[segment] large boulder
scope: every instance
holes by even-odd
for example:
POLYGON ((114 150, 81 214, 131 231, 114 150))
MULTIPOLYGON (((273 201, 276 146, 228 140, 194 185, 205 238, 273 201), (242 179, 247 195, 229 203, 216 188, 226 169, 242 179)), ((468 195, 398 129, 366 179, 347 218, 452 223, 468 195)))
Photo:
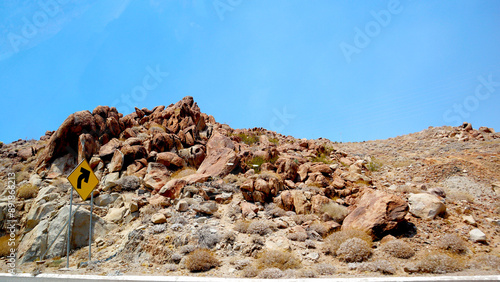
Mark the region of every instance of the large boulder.
POLYGON ((417 217, 430 220, 435 218, 436 216, 445 212, 446 208, 445 204, 440 200, 440 198, 435 195, 426 193, 420 193, 416 194, 410 194, 410 197, 408 199, 410 210, 409 210, 411 214, 417 217))
POLYGON ((342 226, 342 230, 351 229, 355 229, 364 231, 376 238, 380 238, 397 227, 398 223, 403 222, 408 210, 408 204, 402 198, 380 191, 373 190, 365 193, 359 200, 356 205, 356 207, 344 220, 342 226))
POLYGON ((184 159, 187 163, 189 165, 193 167, 199 167, 206 157, 205 148, 203 145, 195 145, 193 146, 188 148, 179 150, 179 156, 184 159))
POLYGON ((173 169, 184 167, 185 163, 183 159, 176 154, 171 152, 162 152, 157 154, 156 161, 157 162, 162 164, 169 168, 175 168, 173 169))
MULTIPOLYGON (((19 246, 19 251, 22 255, 21 259, 21 263, 32 261, 42 255, 53 241, 55 241, 47 253, 46 258, 58 256, 64 256, 66 253, 66 244, 67 232, 63 231, 57 238, 57 235, 63 228, 68 220, 69 214, 69 206, 65 206, 59 210, 56 217, 51 222, 47 219, 42 221, 24 237, 19 246)), ((89 237, 90 211, 79 209, 74 215, 72 219, 72 228, 70 240, 70 248, 74 249, 89 245, 88 244, 89 237)), ((93 214, 92 221, 93 238, 105 236, 117 226, 107 222, 98 216, 93 214)), ((73 213, 77 207, 73 207, 73 213)))
POLYGON ((154 162, 149 162, 146 174, 144 178, 144 185, 149 188, 156 191, 160 190, 167 182, 171 174, 171 172, 162 164, 154 162))
MULTIPOLYGON (((39 171, 44 169, 54 160, 68 153, 75 155, 77 155, 78 149, 79 139, 82 134, 89 134, 94 137, 98 137, 98 131, 94 117, 89 111, 80 111, 70 115, 61 125, 56 132, 52 135, 46 148, 38 159, 37 164, 39 171)), ((91 155, 98 152, 96 151, 86 151, 85 154, 91 155)), ((92 146, 87 149, 90 150, 95 150, 99 148, 92 146)))
POLYGON ((207 144, 207 155, 206 157, 198 169, 197 173, 203 174, 207 174, 213 177, 224 177, 237 167, 239 159, 234 149, 235 149, 233 142, 227 137, 217 132, 210 138, 207 144))

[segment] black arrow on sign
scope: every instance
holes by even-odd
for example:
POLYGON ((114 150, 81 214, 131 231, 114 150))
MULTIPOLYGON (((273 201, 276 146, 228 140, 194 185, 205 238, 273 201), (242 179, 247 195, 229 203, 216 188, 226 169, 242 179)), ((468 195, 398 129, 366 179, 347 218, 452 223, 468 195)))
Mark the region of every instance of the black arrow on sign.
POLYGON ((77 184, 77 188, 80 189, 81 189, 81 186, 83 180, 87 184, 89 179, 90 173, 91 172, 82 167, 80 171, 81 173, 79 177, 78 176, 77 184))

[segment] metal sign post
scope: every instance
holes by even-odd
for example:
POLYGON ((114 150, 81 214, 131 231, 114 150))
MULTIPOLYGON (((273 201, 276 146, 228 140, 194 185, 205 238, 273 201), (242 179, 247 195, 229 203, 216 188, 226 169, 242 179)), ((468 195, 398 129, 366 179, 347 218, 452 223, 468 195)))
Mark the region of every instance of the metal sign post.
MULTIPOLYGON (((86 201, 89 195, 91 196, 90 203, 90 210, 89 233, 89 264, 91 260, 92 225, 93 205, 93 190, 99 182, 93 171, 87 161, 84 158, 79 164, 70 174, 67 178, 73 187, 79 194, 83 201, 86 201)), ((70 198, 69 217, 68 223, 67 242, 67 268, 69 268, 69 257, 70 247, 71 231, 72 227, 71 223, 72 213, 72 209, 73 191, 71 190, 70 198)))
POLYGON ((66 258, 67 256, 66 264, 66 268, 69 268, 69 257, 70 245, 71 233, 72 225, 71 227, 72 212, 72 208, 73 192, 74 191, 70 190, 70 203, 69 212, 68 216, 69 216, 68 222, 67 239, 67 247, 66 258))

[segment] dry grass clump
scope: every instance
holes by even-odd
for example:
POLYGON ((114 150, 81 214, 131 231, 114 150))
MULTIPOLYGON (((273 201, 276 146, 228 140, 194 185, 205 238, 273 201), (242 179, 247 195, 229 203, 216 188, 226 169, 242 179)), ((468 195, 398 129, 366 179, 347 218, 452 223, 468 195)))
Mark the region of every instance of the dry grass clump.
POLYGON ((269 279, 277 279, 282 278, 286 275, 285 274, 281 269, 277 268, 268 268, 263 270, 258 274, 258 278, 269 279))
POLYGON ((370 247, 372 243, 372 238, 366 233, 362 231, 358 230, 341 230, 333 233, 325 239, 325 253, 329 254, 336 255, 338 250, 342 243, 352 238, 358 238, 366 242, 370 247))
POLYGON ((213 254, 210 250, 206 249, 197 249, 189 254, 186 259, 185 263, 187 268, 192 272, 208 271, 212 268, 220 266, 220 262, 213 254))
POLYGON ((266 235, 272 233, 272 232, 277 230, 277 226, 273 223, 268 221, 262 220, 255 220, 250 223, 248 227, 247 232, 250 234, 266 235))
POLYGON ((16 184, 17 183, 19 183, 25 180, 29 180, 30 176, 30 174, 26 171, 22 171, 15 173, 16 184))
POLYGON ((19 198, 28 199, 36 197, 38 193, 38 187, 31 184, 25 184, 21 186, 20 186, 17 191, 17 195, 19 198))
POLYGON ((401 240, 392 240, 382 245, 380 249, 386 253, 394 257, 404 259, 408 259, 414 256, 415 252, 413 248, 407 243, 401 240))
POLYGON ((309 269, 302 269, 298 271, 297 276, 301 278, 317 278, 318 274, 315 270, 309 269))
POLYGON ((280 270, 293 269, 300 268, 301 264, 300 260, 295 257, 291 252, 283 250, 266 250, 258 255, 257 260, 257 268, 261 269, 270 268, 279 268, 280 270))
POLYGON ((336 253, 338 258, 346 262, 361 262, 367 260, 371 256, 372 252, 370 245, 365 241, 361 239, 357 238, 351 238, 342 243, 336 253))
POLYGON ((238 220, 234 225, 234 230, 240 233, 246 233, 248 232, 248 228, 250 224, 250 221, 246 220, 238 220))
POLYGON ((336 270, 336 269, 333 265, 322 263, 324 264, 318 264, 316 267, 316 272, 320 275, 331 275, 335 274, 336 270))
POLYGON ((496 255, 486 254, 479 256, 471 263, 471 268, 477 269, 488 270, 493 270, 500 271, 500 256, 496 255))
POLYGON ((242 276, 246 278, 252 278, 256 277, 259 273, 259 269, 255 266, 254 265, 250 265, 246 267, 245 267, 242 272, 242 276))
POLYGON ((191 175, 195 173, 196 173, 197 170, 191 167, 185 167, 172 173, 171 178, 172 179, 177 179, 191 175))
POLYGON ((308 230, 310 230, 314 231, 320 235, 321 237, 325 237, 328 233, 328 230, 326 226, 322 223, 318 221, 316 221, 309 225, 308 230))
POLYGON ((15 248, 15 246, 9 246, 8 242, 9 244, 10 235, 7 235, 0 237, 0 257, 2 257, 6 256, 10 254, 10 250, 11 248, 15 248))
POLYGON ((325 213, 336 222, 342 222, 347 215, 348 211, 346 207, 333 202, 326 204, 321 207, 321 212, 325 213))
POLYGON ((306 232, 293 232, 295 233, 291 233, 287 234, 287 237, 289 240, 303 242, 308 238, 308 236, 306 232))
POLYGON ((466 242, 459 236, 455 234, 447 234, 442 237, 439 240, 437 244, 438 248, 449 251, 456 254, 464 254, 468 252, 468 250, 466 242))
POLYGON ((213 228, 207 225, 205 225, 196 231, 196 236, 198 239, 198 243, 201 248, 205 248, 210 249, 214 248, 217 244, 221 241, 222 237, 217 231, 212 233, 213 229, 213 228))
POLYGON ((450 254, 446 254, 439 252, 430 252, 419 259, 415 262, 408 263, 405 267, 405 271, 411 273, 423 273, 442 274, 455 272, 463 270, 465 268, 465 264, 461 258, 456 255, 450 254))
POLYGON ((475 197, 469 193, 468 192, 452 190, 448 189, 446 192, 447 198, 453 201, 466 201, 469 203, 474 203, 475 197))
POLYGON ((316 215, 312 214, 301 214, 299 215, 294 215, 292 218, 297 225, 301 225, 306 222, 311 221, 317 220, 318 218, 316 215))
POLYGON ((396 273, 396 269, 394 265, 388 261, 386 260, 377 260, 379 261, 369 262, 364 262, 357 265, 356 269, 360 271, 377 272, 379 272, 383 274, 388 274, 392 275, 392 274, 396 273))

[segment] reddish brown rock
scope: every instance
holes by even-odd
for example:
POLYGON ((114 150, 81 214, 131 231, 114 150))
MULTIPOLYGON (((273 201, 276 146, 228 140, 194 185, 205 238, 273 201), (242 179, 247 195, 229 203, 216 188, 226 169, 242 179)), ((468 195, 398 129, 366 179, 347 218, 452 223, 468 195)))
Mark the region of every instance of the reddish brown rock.
POLYGON ((156 162, 161 163, 168 167, 180 168, 185 166, 185 163, 183 159, 176 154, 171 152, 163 152, 157 154, 156 162))
POLYGON ((78 162, 82 161, 84 159, 89 160, 92 158, 93 154, 98 152, 99 150, 99 145, 95 139, 93 135, 86 133, 79 135, 78 148, 78 162))
POLYGON ((169 198, 172 199, 178 198, 182 190, 186 185, 187 181, 183 179, 173 179, 169 181, 157 192, 161 195, 169 198))
POLYGON ((112 157, 114 153, 114 151, 120 147, 121 146, 121 142, 118 139, 114 138, 113 138, 106 144, 102 146, 101 147, 99 151, 99 157, 103 159, 108 159, 112 157))
POLYGON ((297 160, 290 158, 279 158, 277 162, 277 173, 282 174, 284 178, 284 179, 288 179, 294 181, 296 180, 299 165, 298 164, 297 160))
POLYGON ((358 201, 355 209, 343 220, 342 230, 351 229, 355 229, 364 231, 376 238, 380 238, 384 236, 398 225, 398 223, 402 222, 408 211, 408 204, 402 198, 380 191, 375 190, 366 192, 358 201))
POLYGON ((124 162, 124 154, 119 150, 115 150, 115 151, 110 163, 108 165, 108 170, 110 173, 115 172, 119 172, 123 168, 124 162))
POLYGON ((207 155, 203 162, 200 166, 197 172, 203 174, 207 174, 213 177, 223 177, 230 173, 238 164, 239 159, 237 155, 234 150, 234 145, 232 141, 227 137, 219 133, 215 133, 209 140, 207 144, 207 155))
POLYGON ((171 172, 162 164, 154 162, 148 164, 146 175, 144 178, 144 185, 149 188, 155 191, 157 191, 161 189, 167 182, 170 176, 171 172))
POLYGON ((186 149, 179 150, 179 156, 185 160, 187 164, 193 167, 199 167, 204 160, 206 156, 205 151, 205 147, 202 145, 195 145, 186 149))
POLYGON ((245 217, 245 218, 249 215, 253 213, 256 214, 259 210, 258 206, 254 204, 247 202, 243 201, 240 205, 242 212, 243 217, 245 217))
POLYGON ((322 213, 322 210, 323 206, 329 203, 332 200, 327 197, 320 195, 313 195, 311 199, 311 211, 314 213, 322 213))

